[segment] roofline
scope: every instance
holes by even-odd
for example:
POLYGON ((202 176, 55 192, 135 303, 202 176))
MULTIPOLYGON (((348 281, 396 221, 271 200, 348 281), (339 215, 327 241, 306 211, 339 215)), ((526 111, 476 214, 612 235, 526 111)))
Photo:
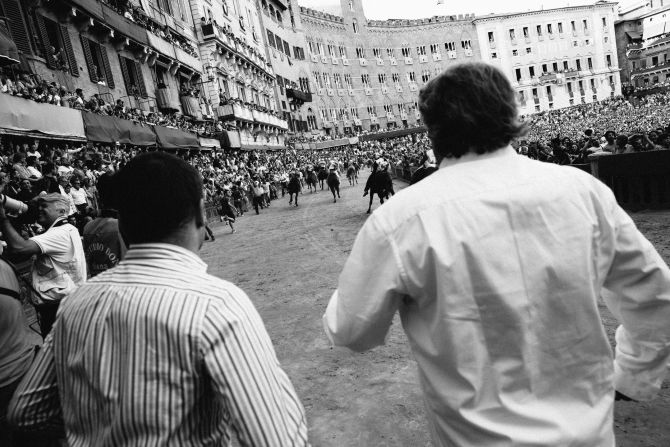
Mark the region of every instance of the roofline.
POLYGON ((507 18, 526 15, 538 15, 550 12, 580 10, 604 7, 609 7, 616 6, 618 2, 611 2, 601 1, 593 4, 574 6, 570 6, 555 8, 512 13, 493 14, 487 16, 475 17, 473 21, 474 22, 507 18))

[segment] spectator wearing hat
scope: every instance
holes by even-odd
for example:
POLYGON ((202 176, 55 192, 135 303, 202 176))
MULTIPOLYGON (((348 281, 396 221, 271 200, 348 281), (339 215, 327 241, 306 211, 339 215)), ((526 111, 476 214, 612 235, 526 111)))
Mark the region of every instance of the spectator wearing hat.
POLYGON ((67 221, 69 206, 68 200, 58 192, 37 196, 38 214, 37 221, 46 231, 27 240, 23 239, 8 220, 4 207, 0 207, 0 226, 9 250, 18 255, 29 256, 36 255, 33 266, 31 283, 33 296, 40 322, 40 327, 43 338, 49 333, 54 322, 60 302, 86 280, 86 263, 81 239, 76 228, 67 221))

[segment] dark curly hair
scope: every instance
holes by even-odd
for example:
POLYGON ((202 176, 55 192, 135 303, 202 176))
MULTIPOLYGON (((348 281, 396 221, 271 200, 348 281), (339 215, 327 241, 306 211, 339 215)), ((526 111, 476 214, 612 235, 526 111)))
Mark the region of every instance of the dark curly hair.
POLYGON ((469 152, 480 154, 494 151, 507 145, 514 139, 526 133, 526 126, 520 119, 518 115, 515 92, 503 73, 493 66, 483 63, 468 63, 452 66, 429 82, 421 91, 419 97, 419 109, 436 153, 443 157, 458 158, 469 152))

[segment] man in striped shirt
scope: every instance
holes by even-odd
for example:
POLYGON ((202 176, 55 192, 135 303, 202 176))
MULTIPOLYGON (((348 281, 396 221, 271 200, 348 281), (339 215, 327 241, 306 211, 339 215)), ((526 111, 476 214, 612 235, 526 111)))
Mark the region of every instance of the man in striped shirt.
POLYGON ((305 413, 288 377, 281 368, 260 317, 245 293, 234 285, 206 274, 207 267, 197 255, 204 238, 204 205, 201 197, 202 181, 193 167, 173 156, 156 152, 137 156, 119 174, 118 191, 124 199, 119 205, 121 231, 131 246, 125 259, 116 267, 95 277, 63 301, 54 328, 11 402, 8 419, 20 430, 65 430, 69 446, 194 445, 229 445, 233 432, 242 446, 308 446, 305 413))

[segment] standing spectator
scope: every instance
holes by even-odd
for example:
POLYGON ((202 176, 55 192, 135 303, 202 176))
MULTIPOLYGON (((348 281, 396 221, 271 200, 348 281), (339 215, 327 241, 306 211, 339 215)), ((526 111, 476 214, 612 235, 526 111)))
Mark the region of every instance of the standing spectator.
POLYGON ((79 288, 64 304, 57 323, 10 403, 8 420, 21 430, 38 430, 46 426, 64 429, 69 445, 155 445, 172 443, 182 445, 228 445, 233 432, 243 446, 308 446, 304 410, 287 375, 282 370, 261 319, 247 295, 234 285, 207 274, 207 267, 197 254, 203 242, 204 222, 203 184, 197 171, 182 160, 162 152, 152 152, 135 157, 119 172, 118 189, 120 226, 130 245, 126 258, 115 267, 79 288), (123 380, 118 377, 113 371, 124 371, 123 380))
POLYGON ((115 266, 124 258, 126 251, 126 246, 119 230, 118 221, 118 214, 116 201, 117 193, 117 187, 114 183, 114 178, 112 174, 103 174, 98 181, 98 201, 101 208, 97 217, 85 225, 83 232, 83 247, 86 258, 89 275, 93 277, 115 266))
POLYGON ((6 216, 4 207, 0 206, 0 227, 8 247, 14 254, 27 256, 36 255, 32 273, 32 289, 40 322, 40 327, 43 337, 50 333, 60 302, 86 280, 86 263, 80 236, 76 228, 67 222, 68 200, 58 192, 38 197, 39 211, 37 221, 46 231, 27 240, 23 239, 12 226, 6 216))
POLYGON ((508 143, 526 130, 517 118, 516 93, 503 73, 491 65, 477 63, 454 65, 428 83, 420 93, 419 106, 441 168, 437 172, 400 193, 368 219, 358 235, 323 319, 328 337, 336 344, 363 351, 383 343, 396 310, 400 312, 420 373, 434 445, 547 445, 614 446, 613 410, 614 398, 648 400, 658 394, 670 357, 670 269, 616 201, 611 190, 584 171, 542 163, 517 155, 508 143), (619 321, 615 361, 597 307, 602 297, 619 321))

